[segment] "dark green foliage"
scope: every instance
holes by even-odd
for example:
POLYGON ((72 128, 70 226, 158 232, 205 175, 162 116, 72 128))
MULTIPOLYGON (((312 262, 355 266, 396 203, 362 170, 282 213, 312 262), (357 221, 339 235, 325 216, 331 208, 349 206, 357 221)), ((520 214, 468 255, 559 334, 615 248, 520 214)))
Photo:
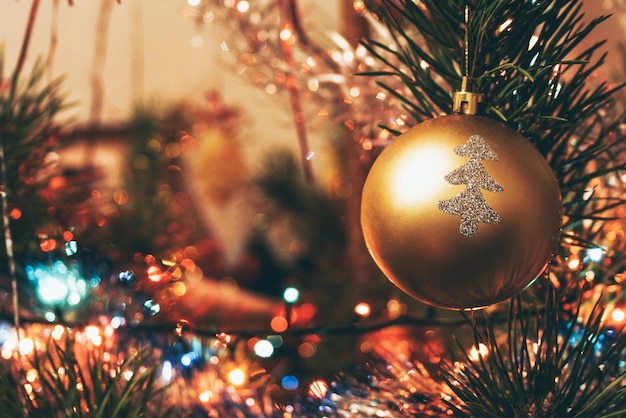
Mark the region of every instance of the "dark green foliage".
MULTIPOLYGON (((77 418, 81 417, 98 418, 119 418, 158 417, 174 416, 169 408, 162 408, 163 396, 166 386, 157 382, 158 365, 150 365, 150 350, 145 348, 119 361, 113 353, 110 357, 105 356, 104 351, 97 347, 91 350, 75 343, 73 337, 68 337, 64 342, 50 341, 47 353, 39 353, 29 362, 25 356, 21 359, 29 365, 17 370, 0 369, 0 417, 21 417, 56 418, 60 416, 77 418), (31 368, 37 371, 37 379, 31 384, 35 390, 30 393, 26 390, 25 380, 26 372, 31 368)), ((13 368, 19 363, 15 362, 13 368)))
POLYGON ((626 347, 626 339, 620 330, 611 329, 603 325, 604 306, 596 304, 586 318, 580 312, 570 315, 559 311, 555 292, 549 289, 546 304, 535 313, 530 313, 537 307, 525 306, 518 300, 511 300, 508 327, 498 332, 485 313, 486 325, 474 325, 474 345, 484 344, 489 349, 487 354, 477 358, 464 357, 461 370, 449 365, 443 375, 448 385, 461 402, 460 405, 448 402, 456 417, 592 417, 623 416, 626 412, 626 374, 623 370, 623 351, 626 347))
POLYGON ((306 185, 298 164, 294 157, 289 152, 282 150, 277 150, 267 157, 264 172, 258 176, 256 183, 267 197, 280 209, 289 214, 293 220, 295 231, 303 242, 307 243, 306 254, 318 260, 335 260, 339 257, 346 244, 346 237, 345 228, 339 215, 339 202, 333 200, 322 191, 306 185))
MULTIPOLYGON (((0 51, 0 119, 0 146, 3 150, 6 178, 0 179, 6 193, 9 211, 16 207, 22 212, 22 216, 11 224, 13 241, 16 252, 29 250, 34 242, 37 247, 37 241, 34 235, 36 225, 41 225, 52 218, 48 210, 48 205, 41 192, 48 186, 49 176, 45 175, 47 169, 46 156, 57 145, 58 135, 62 126, 57 120, 60 113, 70 106, 61 93, 62 78, 58 78, 49 83, 44 81, 45 71, 43 63, 38 61, 30 74, 23 78, 13 75, 8 79, 4 74, 4 59, 0 51)), ((4 249, 4 240, 0 246, 4 249)))
POLYGON ((128 125, 117 140, 118 151, 122 157, 121 166, 123 183, 102 191, 103 198, 101 204, 106 205, 106 212, 100 207, 92 207, 91 222, 78 232, 82 244, 94 249, 98 254, 107 254, 116 264, 118 268, 136 267, 134 256, 138 254, 158 254, 195 244, 209 235, 206 226, 202 224, 199 214, 200 206, 192 200, 185 182, 191 180, 186 175, 182 159, 184 145, 182 141, 191 129, 193 112, 187 105, 176 103, 163 107, 142 105, 135 108, 128 125), (106 218, 106 227, 101 227, 95 222, 99 216, 106 218), (126 198, 119 200, 113 198, 114 192, 123 193, 126 198))

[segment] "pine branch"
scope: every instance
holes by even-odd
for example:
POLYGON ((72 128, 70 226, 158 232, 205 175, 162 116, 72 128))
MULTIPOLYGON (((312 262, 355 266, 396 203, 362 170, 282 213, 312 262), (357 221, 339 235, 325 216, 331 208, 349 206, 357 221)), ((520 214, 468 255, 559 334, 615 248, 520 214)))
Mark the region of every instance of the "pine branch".
POLYGON ((23 417, 31 416, 56 418, 61 414, 68 417, 144 417, 147 412, 156 417, 175 416, 170 408, 161 408, 160 398, 167 386, 156 382, 158 365, 149 363, 151 350, 143 348, 120 361, 115 355, 107 354, 100 348, 94 347, 90 350, 79 344, 70 336, 63 341, 51 340, 46 352, 35 354, 29 364, 17 365, 18 369, 12 372, 8 370, 0 370, 0 382, 12 383, 0 386, 0 416, 23 417), (28 370, 31 375, 26 386, 25 374, 28 370), (25 409, 17 400, 26 399, 25 409))
POLYGON ((445 401, 457 417, 487 416, 536 417, 566 416, 579 417, 604 416, 626 412, 626 401, 623 396, 626 373, 621 371, 622 352, 626 346, 626 338, 621 330, 613 330, 603 325, 604 306, 598 301, 585 320, 580 310, 569 317, 560 312, 557 296, 553 289, 549 289, 543 310, 536 314, 530 314, 519 298, 511 301, 508 326, 504 332, 505 340, 501 340, 500 333, 487 315, 483 326, 469 318, 474 330, 474 347, 483 345, 488 348, 475 358, 462 351, 464 358, 463 366, 447 365, 442 376, 461 402, 445 401))

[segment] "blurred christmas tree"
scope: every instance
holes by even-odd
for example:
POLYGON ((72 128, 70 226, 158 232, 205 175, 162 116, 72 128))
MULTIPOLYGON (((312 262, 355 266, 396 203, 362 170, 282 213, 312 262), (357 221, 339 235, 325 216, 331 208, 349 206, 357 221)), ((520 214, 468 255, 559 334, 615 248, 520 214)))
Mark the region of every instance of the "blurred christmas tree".
MULTIPOLYGON (((40 74, 36 71, 21 90, 19 67, 1 92, 0 147, 6 154, 6 218, 13 218, 5 243, 6 276, 2 283, 51 284, 46 292, 31 291, 13 325, 1 324, 0 416, 512 416, 621 416, 626 414, 622 285, 624 278, 624 171, 625 122, 621 82, 603 81, 597 74, 604 64, 603 42, 588 44, 588 37, 606 18, 584 21, 581 0, 355 1, 346 14, 352 39, 319 30, 310 37, 296 1, 230 2, 207 0, 189 8, 201 23, 219 21, 228 27, 228 49, 238 73, 290 104, 301 158, 278 151, 269 156, 263 169, 248 185, 235 147, 223 140, 234 134, 233 113, 210 98, 208 110, 177 106, 158 112, 142 108, 124 134, 131 139, 124 167, 130 172, 121 188, 89 193, 94 173, 83 183, 68 174, 43 177, 57 128, 53 122, 61 106, 56 83, 38 90, 40 74), (399 143, 412 126, 432 126, 456 112, 453 93, 460 90, 481 103, 470 116, 526 137, 554 172, 563 203, 560 237, 547 229, 548 242, 527 242, 532 249, 554 245, 553 259, 534 284, 506 302, 494 303, 492 281, 465 284, 454 277, 417 290, 421 300, 429 301, 428 289, 442 288, 456 301, 483 295, 489 306, 482 310, 450 311, 412 300, 389 283, 368 256, 359 222, 360 196, 367 173, 385 146, 399 143), (226 208, 235 187, 257 206, 251 222, 256 229, 240 266, 227 268, 202 216, 198 195, 226 208), (332 179, 324 183, 313 169, 307 135, 320 119, 331 122, 336 165, 332 179), (234 307, 249 312, 264 312, 259 330, 243 318, 239 327, 228 321, 234 307), (181 305, 217 294, 208 309, 228 311, 204 317, 181 305), (204 188, 192 193, 185 172, 203 176, 204 188), (270 298, 268 305, 248 297, 239 286, 270 298), (93 297, 87 307, 75 307, 87 292, 93 297)), ((540 206, 538 189, 523 194, 511 181, 518 174, 488 164, 493 161, 529 161, 523 153, 510 157, 488 136, 469 132, 449 154, 460 156, 450 167, 427 165, 427 172, 443 170, 440 181, 452 190, 437 215, 446 218, 456 234, 490 238, 512 209, 518 218, 540 206)), ((459 245, 441 241, 443 226, 428 236, 412 236, 412 226, 390 212, 392 245, 408 234, 411 245, 399 244, 404 266, 431 241, 441 250, 426 260, 447 270, 461 258, 509 266, 503 250, 523 239, 508 231, 479 256, 454 253, 459 245)), ((433 183, 407 174, 412 190, 433 183)), ((393 195, 382 189, 380 204, 386 211, 393 195)), ((414 276, 395 278, 399 285, 410 290, 414 276)), ((449 138, 439 127, 432 132, 436 142, 449 138)), ((543 228, 544 218, 533 218, 529 229, 543 228)), ((522 264, 545 265, 522 254, 522 264)), ((433 225, 432 211, 420 223, 433 225)))

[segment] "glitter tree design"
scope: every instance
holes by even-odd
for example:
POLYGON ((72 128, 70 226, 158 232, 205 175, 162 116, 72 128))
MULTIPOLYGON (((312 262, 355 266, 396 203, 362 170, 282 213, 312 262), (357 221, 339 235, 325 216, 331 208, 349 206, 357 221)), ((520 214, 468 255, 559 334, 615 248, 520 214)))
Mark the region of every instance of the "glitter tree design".
POLYGON ((500 192, 504 190, 489 174, 480 160, 498 160, 498 156, 491 148, 484 138, 478 135, 472 135, 465 144, 456 147, 453 152, 460 156, 469 157, 469 161, 445 176, 445 180, 454 185, 466 184, 467 186, 462 192, 452 198, 438 202, 439 209, 445 213, 461 216, 459 231, 461 234, 469 237, 477 235, 477 226, 480 221, 491 224, 499 223, 501 219, 498 213, 490 207, 482 194, 481 188, 492 192, 500 192))

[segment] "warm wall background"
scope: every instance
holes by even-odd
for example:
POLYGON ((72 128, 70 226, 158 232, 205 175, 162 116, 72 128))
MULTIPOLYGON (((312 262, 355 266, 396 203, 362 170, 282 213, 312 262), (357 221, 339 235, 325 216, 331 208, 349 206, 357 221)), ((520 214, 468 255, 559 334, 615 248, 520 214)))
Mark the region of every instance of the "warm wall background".
MULTIPOLYGON (((255 90, 223 64, 224 52, 218 47, 222 38, 219 25, 198 28, 190 18, 183 16, 185 0, 111 0, 111 18, 101 70, 104 87, 102 117, 104 121, 114 121, 126 118, 134 102, 149 99, 168 100, 191 99, 201 101, 203 93, 212 88, 219 88, 227 102, 246 105, 255 129, 255 142, 277 137, 265 129, 275 123, 282 128, 290 127, 285 104, 270 102, 264 93, 255 90)), ((51 34, 56 31, 58 40, 52 68, 54 75, 67 77, 66 87, 70 96, 81 103, 77 110, 79 120, 88 121, 92 90, 91 77, 94 70, 94 55, 99 11, 106 0, 74 0, 71 7, 66 0, 43 0, 40 6, 29 51, 27 69, 37 57, 45 57, 49 51, 51 34), (55 1, 58 5, 55 13, 55 1)), ((0 0, 0 42, 4 45, 5 75, 14 66, 24 32, 31 2, 26 0, 0 0)), ((623 0, 584 0, 584 7, 589 18, 604 14, 609 10, 621 10, 595 34, 595 39, 608 38, 611 49, 625 40, 626 8, 623 0)), ((307 15, 306 20, 330 28, 339 26, 339 6, 343 0, 303 0, 301 9, 307 15)), ((623 58, 614 53, 610 58, 611 68, 623 58)))

